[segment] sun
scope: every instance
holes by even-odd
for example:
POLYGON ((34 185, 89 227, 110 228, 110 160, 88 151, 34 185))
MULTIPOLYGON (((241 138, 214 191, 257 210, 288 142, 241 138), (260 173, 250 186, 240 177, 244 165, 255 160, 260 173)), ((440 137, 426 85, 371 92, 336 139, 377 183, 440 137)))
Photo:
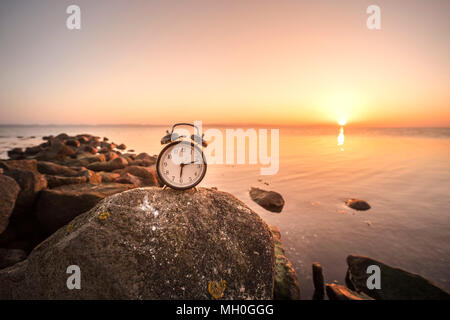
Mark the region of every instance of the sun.
POLYGON ((342 117, 343 118, 339 118, 338 123, 341 127, 342 126, 346 125, 347 121, 347 119, 342 117))

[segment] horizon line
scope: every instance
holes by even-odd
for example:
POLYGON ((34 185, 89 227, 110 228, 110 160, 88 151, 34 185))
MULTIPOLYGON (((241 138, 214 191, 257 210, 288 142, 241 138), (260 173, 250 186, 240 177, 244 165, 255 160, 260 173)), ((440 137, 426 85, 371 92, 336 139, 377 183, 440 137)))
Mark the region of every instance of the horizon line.
MULTIPOLYGON (((78 127, 127 127, 131 126, 138 127, 170 127, 174 124, 157 124, 153 123, 139 124, 132 123, 100 124, 46 124, 10 123, 0 123, 0 126, 5 127, 78 127)), ((224 127, 228 126, 233 127, 248 127, 252 126, 257 127, 269 127, 292 128, 339 127, 341 127, 338 123, 334 124, 327 123, 317 124, 281 124, 277 123, 273 124, 263 123, 250 123, 246 124, 240 123, 212 123, 210 124, 203 124, 204 127, 210 127, 215 126, 220 127, 224 127)), ((371 125, 365 125, 361 123, 348 123, 342 127, 349 128, 375 128, 379 129, 400 128, 414 128, 418 129, 423 128, 433 128, 437 129, 442 128, 450 128, 450 125, 444 126, 441 125, 437 126, 430 125, 426 126, 421 125, 417 126, 413 125, 391 125, 387 126, 371 125)))

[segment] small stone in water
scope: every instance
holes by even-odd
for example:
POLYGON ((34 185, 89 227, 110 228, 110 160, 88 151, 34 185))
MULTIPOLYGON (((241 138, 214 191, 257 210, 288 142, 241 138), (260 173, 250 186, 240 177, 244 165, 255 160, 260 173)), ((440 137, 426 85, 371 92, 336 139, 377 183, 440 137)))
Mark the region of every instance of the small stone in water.
POLYGON ((350 199, 346 201, 345 204, 349 207, 356 210, 361 210, 361 211, 365 210, 369 210, 371 207, 366 201, 358 199, 350 199))

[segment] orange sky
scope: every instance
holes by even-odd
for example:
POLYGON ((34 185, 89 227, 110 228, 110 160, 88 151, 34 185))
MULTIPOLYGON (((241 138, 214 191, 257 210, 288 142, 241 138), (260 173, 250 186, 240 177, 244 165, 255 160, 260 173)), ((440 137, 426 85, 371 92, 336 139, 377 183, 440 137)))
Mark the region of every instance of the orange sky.
POLYGON ((0 123, 41 124, 165 124, 180 121, 202 120, 206 123, 218 123, 300 125, 333 124, 343 117, 350 123, 371 126, 450 126, 450 90, 449 1, 323 1, 236 1, 232 0, 198 1, 77 1, 82 13, 82 30, 69 32, 65 27, 66 8, 72 1, 47 1, 34 2, 3 1, 0 5, 0 39, 2 46, 0 57, 0 123), (382 30, 375 31, 366 29, 366 6, 375 3, 381 7, 382 30))

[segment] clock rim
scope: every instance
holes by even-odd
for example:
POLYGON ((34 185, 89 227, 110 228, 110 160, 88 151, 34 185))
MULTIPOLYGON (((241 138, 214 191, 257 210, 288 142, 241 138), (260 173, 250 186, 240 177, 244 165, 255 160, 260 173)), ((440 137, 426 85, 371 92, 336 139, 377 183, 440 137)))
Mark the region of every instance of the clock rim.
POLYGON ((205 156, 202 149, 197 145, 192 142, 188 142, 183 140, 179 141, 175 141, 170 143, 163 148, 160 152, 157 159, 156 167, 156 171, 160 179, 163 183, 164 185, 168 186, 173 189, 178 190, 185 190, 193 188, 199 184, 203 179, 206 174, 207 168, 207 164, 205 156), (159 165, 162 154, 169 148, 180 143, 189 144, 193 147, 197 149, 201 153, 205 169, 204 168, 203 172, 197 182, 188 186, 184 187, 182 187, 174 186, 165 180, 163 176, 160 172, 159 165))

